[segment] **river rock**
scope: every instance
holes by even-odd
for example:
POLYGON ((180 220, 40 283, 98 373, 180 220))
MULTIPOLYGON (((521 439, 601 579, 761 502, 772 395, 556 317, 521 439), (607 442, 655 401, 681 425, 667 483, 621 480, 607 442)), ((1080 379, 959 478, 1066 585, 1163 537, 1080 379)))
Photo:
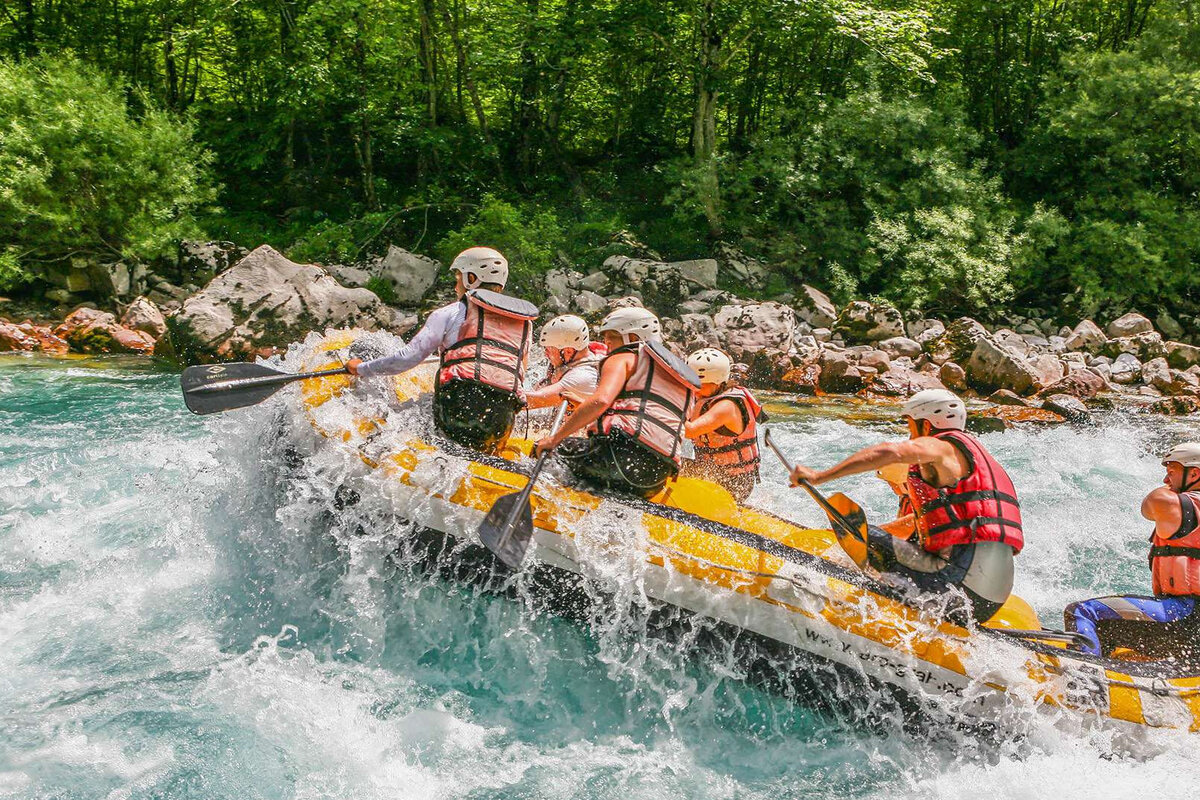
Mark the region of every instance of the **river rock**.
POLYGON ((876 350, 872 349, 860 355, 858 363, 859 367, 866 367, 875 369, 877 373, 883 373, 888 371, 891 366, 891 361, 887 353, 881 350, 876 350))
POLYGON ((1110 367, 1110 380, 1114 383, 1126 385, 1134 383, 1140 380, 1142 375, 1142 365, 1135 355, 1127 353, 1121 353, 1113 362, 1110 367))
POLYGON ((819 388, 826 393, 854 393, 863 388, 864 382, 862 373, 849 359, 846 354, 829 351, 825 351, 822 355, 820 363, 819 388))
POLYGON ((1052 394, 1045 398, 1042 407, 1062 416, 1070 422, 1078 424, 1090 423, 1092 419, 1092 414, 1079 398, 1069 394, 1052 394))
POLYGON ((720 342, 715 323, 713 317, 705 314, 684 314, 679 318, 680 330, 678 339, 686 350, 690 352, 701 347, 718 347, 720 342))
POLYGON ((178 271, 184 282, 206 284, 219 274, 235 264, 247 255, 247 251, 233 242, 223 241, 184 241, 179 244, 178 257, 178 271))
POLYGON ((1181 395, 1183 396, 1170 397, 1157 400, 1148 407, 1151 412, 1169 415, 1187 415, 1200 413, 1200 398, 1190 395, 1181 395))
POLYGON ((1160 310, 1155 321, 1157 329, 1163 334, 1165 338, 1174 339, 1178 339, 1183 336, 1185 332, 1183 327, 1179 321, 1178 321, 1165 310, 1160 310))
POLYGON ((589 274, 579 281, 579 288, 585 290, 591 291, 602 295, 609 287, 611 280, 604 272, 596 271, 589 274))
POLYGON ((721 242, 714 246, 714 255, 719 265, 719 271, 733 278, 741 285, 753 288, 759 288, 764 282, 768 271, 763 263, 754 258, 749 256, 738 248, 727 243, 721 242))
POLYGON ((822 292, 806 284, 802 284, 799 293, 794 302, 797 316, 814 328, 833 328, 837 321, 838 314, 836 308, 828 296, 822 292))
POLYGON ((1086 351, 1090 353, 1100 353, 1109 339, 1100 328, 1093 321, 1085 319, 1076 325, 1076 326, 1066 338, 1066 348, 1070 351, 1086 351))
POLYGON ((571 301, 571 305, 574 310, 586 319, 598 319, 602 313, 608 308, 608 302, 603 296, 591 291, 583 290, 574 294, 571 301))
POLYGON ((123 314, 120 323, 123 326, 130 329, 147 333, 156 340, 162 337, 166 330, 165 318, 159 309, 147 298, 140 296, 132 301, 123 314))
POLYGON ((1153 323, 1146 317, 1136 312, 1130 312, 1110 322, 1106 328, 1107 336, 1111 339, 1130 337, 1154 331, 1153 323))
POLYGON ((7 320, 0 320, 0 351, 34 351, 39 349, 38 340, 7 320))
POLYGON ((707 289, 715 289, 717 284, 719 268, 717 260, 710 258, 674 262, 668 263, 668 267, 676 271, 690 284, 707 289))
POLYGON ((905 324, 907 336, 923 345, 945 333, 946 327, 941 321, 933 319, 915 319, 905 324))
POLYGON ((1137 334, 1127 337, 1121 337, 1110 339, 1103 351, 1105 355, 1114 358, 1123 353, 1129 353, 1138 357, 1143 363, 1156 358, 1165 357, 1168 351, 1159 333, 1151 331, 1137 334))
POLYGON ((958 391, 962 391, 968 388, 967 378, 965 370, 959 365, 952 361, 948 361, 940 365, 938 376, 939 380, 946 386, 951 389, 958 391))
POLYGON ((713 318, 722 347, 734 360, 746 360, 750 354, 764 349, 786 353, 790 348, 796 322, 795 314, 791 308, 775 302, 769 302, 740 305, 727 305, 721 308, 713 318))
POLYGON ((1039 390, 1054 383, 1064 376, 1065 372, 1064 366, 1057 356, 1046 353, 1034 355, 1026 361, 1036 376, 1035 385, 1039 390))
POLYGON ((327 270, 339 283, 346 287, 357 288, 365 287, 372 277, 371 273, 365 269, 358 267, 342 265, 329 265, 327 270))
POLYGON ((917 371, 892 361, 890 368, 884 373, 879 375, 869 386, 869 391, 874 394, 898 397, 907 397, 925 389, 946 389, 947 387, 934 375, 917 371))
POLYGON ((416 254, 395 246, 389 246, 387 253, 382 258, 370 259, 364 267, 391 287, 395 295, 397 305, 406 306, 417 306, 434 283, 441 268, 440 262, 423 255, 416 254))
POLYGON ((1031 405, 1029 401, 1009 389, 999 389, 987 397, 988 401, 997 405, 1004 405, 1026 407, 1031 405))
POLYGON ((978 322, 968 317, 962 317, 952 322, 941 335, 925 342, 924 346, 932 361, 941 364, 951 360, 961 364, 970 358, 979 340, 990 336, 985 328, 978 322))
POLYGON ((392 319, 390 310, 369 290, 342 287, 320 266, 295 264, 267 245, 258 248, 185 302, 180 312, 167 319, 167 335, 163 338, 169 354, 187 364, 247 359, 283 348, 312 331, 328 328, 357 327, 372 330, 388 327, 392 319))
POLYGON ((891 357, 904 357, 915 358, 921 355, 923 351, 921 344, 914 340, 906 337, 900 336, 883 340, 877 344, 879 349, 886 353, 891 357))
POLYGON ((1020 394, 1029 394, 1037 389, 1039 376, 1020 355, 1000 345, 989 337, 978 339, 969 360, 965 366, 968 379, 973 387, 982 391, 992 391, 999 388, 1009 388, 1020 394))
POLYGON ((1067 375, 1043 389, 1039 394, 1044 397, 1054 394, 1068 394, 1083 400, 1093 399, 1098 394, 1108 388, 1107 383, 1100 375, 1085 369, 1067 375))
POLYGON ((89 264, 88 271, 92 295, 112 300, 134 296, 146 290, 149 272, 143 264, 120 261, 105 264, 95 263, 89 264))
POLYGON ((863 301, 853 301, 843 309, 835 324, 834 331, 841 334, 847 342, 854 344, 875 342, 905 334, 902 315, 896 308, 886 304, 863 301))
POLYGON ((67 342, 72 350, 85 353, 126 353, 153 354, 156 340, 147 333, 122 327, 113 314, 89 308, 80 308, 73 312, 54 330, 54 334, 67 342))
POLYGON ((1200 363, 1200 347, 1195 346, 1176 341, 1168 341, 1165 345, 1167 352, 1166 357, 1170 366, 1177 369, 1187 369, 1200 363))
POLYGON ((1145 384, 1152 387, 1165 394, 1175 394, 1173 378, 1168 364, 1165 358, 1159 357, 1150 360, 1143 364, 1142 371, 1142 379, 1145 384))

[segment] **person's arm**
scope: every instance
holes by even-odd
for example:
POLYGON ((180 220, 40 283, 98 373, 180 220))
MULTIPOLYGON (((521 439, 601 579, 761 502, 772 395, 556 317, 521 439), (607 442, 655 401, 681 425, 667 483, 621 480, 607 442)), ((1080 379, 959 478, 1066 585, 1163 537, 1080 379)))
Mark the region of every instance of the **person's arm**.
POLYGON ((399 351, 392 355, 364 362, 355 359, 346 363, 351 373, 363 377, 400 374, 414 368, 428 357, 440 350, 447 332, 455 323, 460 304, 455 304, 435 310, 429 317, 419 332, 399 351))
POLYGON ((924 465, 953 458, 953 444, 931 437, 922 437, 900 442, 887 442, 864 448, 831 468, 821 472, 798 464, 791 472, 791 481, 793 486, 799 485, 799 479, 803 478, 815 486, 833 480, 855 474, 877 470, 892 464, 924 465))
POLYGON ((726 399, 714 403, 707 411, 696 418, 685 423, 684 434, 688 439, 694 439, 723 427, 740 434, 745 427, 741 411, 736 402, 726 399))
POLYGON ((526 400, 528 409, 536 409, 550 406, 560 401, 563 388, 562 380, 544 387, 526 392, 526 400))
POLYGON ((1179 530, 1182 520, 1181 502, 1190 502, 1181 495, 1164 486, 1160 486, 1149 493, 1141 503, 1141 513, 1144 518, 1155 523, 1156 533, 1161 537, 1166 538, 1174 535, 1179 530))
POLYGON ((631 353, 624 353, 608 358, 603 364, 596 389, 590 396, 584 398, 555 434, 545 437, 538 442, 535 449, 536 454, 555 448, 565 439, 596 421, 613 403, 625 385, 636 363, 636 356, 631 353))
POLYGON ((586 397, 596 390, 598 382, 598 371, 594 365, 586 364, 569 369, 556 383, 527 393, 526 397, 530 408, 538 408, 554 405, 563 400, 576 404, 580 402, 580 397, 586 397))

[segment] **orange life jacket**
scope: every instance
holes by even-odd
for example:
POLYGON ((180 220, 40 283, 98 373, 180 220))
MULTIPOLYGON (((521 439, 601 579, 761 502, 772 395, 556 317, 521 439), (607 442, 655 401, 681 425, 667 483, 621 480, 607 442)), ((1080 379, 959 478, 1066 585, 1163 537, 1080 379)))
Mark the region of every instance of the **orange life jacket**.
POLYGON ((697 459, 718 467, 724 472, 733 475, 758 474, 760 456, 757 435, 757 423, 767 420, 761 405, 746 388, 738 386, 729 389, 704 401, 699 414, 704 413, 718 401, 729 400, 737 404, 745 423, 742 433, 736 434, 724 427, 697 437, 695 447, 697 459))
POLYGON ((680 464, 683 428, 701 383, 696 373, 662 344, 652 340, 623 346, 612 351, 608 357, 625 352, 635 353, 637 359, 635 368, 617 398, 596 422, 596 431, 606 434, 613 430, 621 430, 633 439, 680 464))
POLYGON ((936 438, 948 440, 960 450, 967 460, 970 472, 950 488, 937 488, 924 481, 918 464, 910 467, 907 484, 916 516, 917 526, 924 548, 931 553, 953 545, 977 542, 997 541, 1010 545, 1017 553, 1024 547, 1020 509, 1014 485, 1005 471, 974 437, 962 431, 942 431, 933 434, 936 438))
POLYGON ((438 376, 439 386, 457 379, 471 380, 518 394, 523 384, 526 355, 532 338, 532 325, 539 312, 535 306, 523 300, 482 289, 468 291, 463 299, 467 306, 466 316, 457 341, 443 351, 438 376))
MULTIPOLYGON (((1195 524, 1188 533, 1174 537, 1162 537, 1156 532, 1151 536, 1150 563, 1154 594, 1158 596, 1200 596, 1200 524, 1195 524)), ((1200 511, 1200 493, 1185 492, 1181 494, 1200 511)))

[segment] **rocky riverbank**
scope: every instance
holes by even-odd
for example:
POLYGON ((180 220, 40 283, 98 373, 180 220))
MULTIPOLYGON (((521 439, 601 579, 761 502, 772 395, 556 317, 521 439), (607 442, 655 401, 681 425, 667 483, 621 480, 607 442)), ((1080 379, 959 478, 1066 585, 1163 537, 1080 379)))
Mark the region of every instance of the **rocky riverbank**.
MULTIPOLYGON (((737 360, 743 380, 750 386, 804 394, 845 394, 901 398, 925 388, 944 387, 993 401, 988 415, 1000 426, 1009 421, 1088 421, 1091 409, 1123 401, 1169 415, 1200 412, 1200 349, 1194 332, 1164 313, 1154 320, 1133 311, 1101 324, 1089 319, 1067 327, 1048 319, 1010 317, 1003 326, 989 326, 967 317, 945 321, 903 312, 887 304, 857 300, 838 308, 826 294, 811 285, 766 301, 743 299, 719 287, 734 285, 760 292, 768 273, 767 267, 728 246, 718 246, 715 258, 667 262, 629 238, 622 243, 631 255, 613 255, 589 273, 562 267, 544 275, 541 307, 545 317, 572 311, 594 322, 614 307, 642 303, 662 316, 668 342, 682 353, 703 346, 721 347, 737 360)), ((70 310, 57 326, 0 319, 0 350, 155 354, 183 364, 248 359, 271 354, 313 330, 351 326, 406 334, 416 325, 420 313, 446 299, 436 280, 443 269, 435 260, 394 247, 383 256, 352 266, 301 265, 265 245, 247 254, 229 243, 186 243, 170 279, 144 270, 126 270, 105 285, 110 311, 87 304, 70 310)), ((79 298, 60 290, 50 300, 79 298)))

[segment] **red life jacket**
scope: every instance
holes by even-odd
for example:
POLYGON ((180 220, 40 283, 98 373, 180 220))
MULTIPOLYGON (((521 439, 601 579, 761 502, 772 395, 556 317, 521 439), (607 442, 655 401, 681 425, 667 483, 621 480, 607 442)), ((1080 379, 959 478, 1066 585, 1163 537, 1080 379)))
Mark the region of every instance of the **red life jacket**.
POLYGON ((743 432, 736 434, 724 427, 697 437, 695 447, 697 459, 718 467, 724 472, 733 475, 758 474, 760 456, 757 435, 757 424, 766 419, 761 405, 745 387, 736 386, 705 400, 700 410, 701 415, 719 401, 728 399, 736 404, 741 412, 744 423, 743 432))
MULTIPOLYGON (((1154 595, 1159 596, 1200 596, 1200 524, 1192 524, 1190 532, 1174 537, 1160 537, 1156 531, 1151 537, 1150 562, 1154 595)), ((1194 509, 1200 510, 1200 493, 1184 492, 1181 497, 1192 503, 1194 509)))
POLYGON ((966 458, 971 472, 950 488, 936 488, 925 481, 917 464, 910 467, 908 482, 909 494, 915 511, 918 531, 925 550, 934 552, 953 545, 992 541, 1008 544, 1018 553, 1024 547, 1020 509, 1014 485, 1005 471, 974 437, 964 432, 951 430, 934 433, 934 437, 950 441, 966 458))
POLYGON ((637 358, 635 368, 617 398, 596 422, 596 430, 605 435, 614 429, 622 431, 635 440, 680 464, 683 428, 701 381, 690 367, 658 341, 650 340, 616 348, 608 357, 625 352, 635 353, 637 358))
POLYGON ((457 341, 443 351, 438 376, 439 386, 457 379, 473 380, 515 394, 519 393, 523 382, 526 354, 531 343, 533 321, 538 317, 538 309, 526 301, 483 289, 468 291, 463 300, 467 306, 466 316, 457 341))

